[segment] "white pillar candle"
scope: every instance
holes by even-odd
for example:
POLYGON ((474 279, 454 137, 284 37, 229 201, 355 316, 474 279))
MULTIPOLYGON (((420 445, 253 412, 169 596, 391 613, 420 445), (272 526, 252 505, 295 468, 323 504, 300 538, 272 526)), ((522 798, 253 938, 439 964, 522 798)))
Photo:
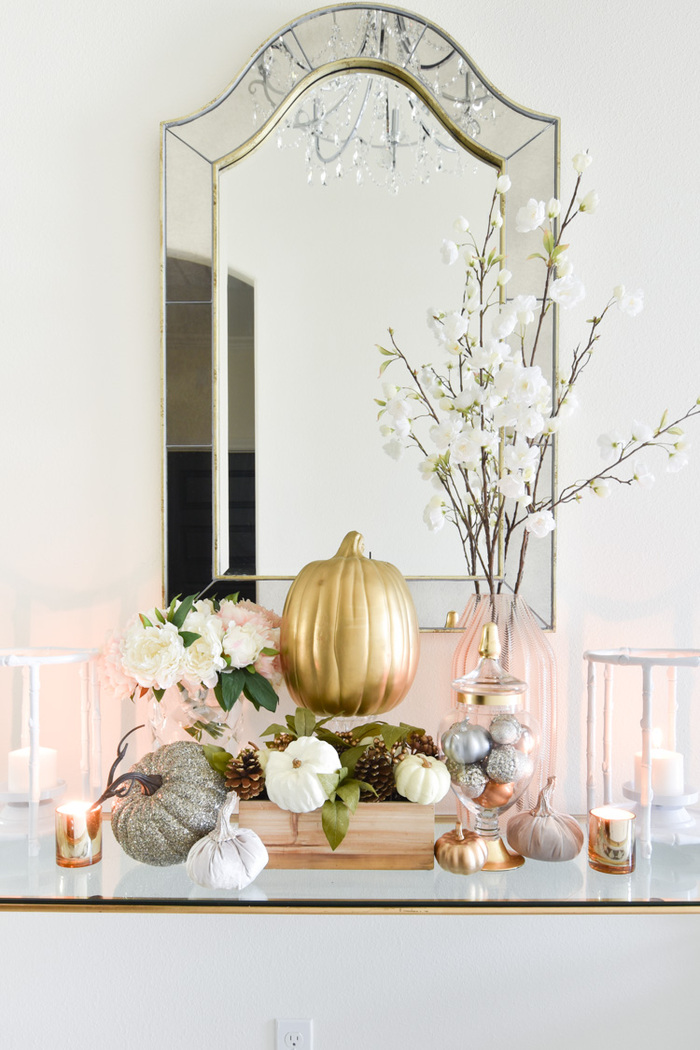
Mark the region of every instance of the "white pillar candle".
MULTIPOLYGON (((684 794, 684 766, 683 755, 677 752, 656 748, 651 750, 652 778, 652 790, 655 796, 677 796, 684 794)), ((634 786, 636 792, 641 794, 642 778, 642 752, 637 752, 634 757, 635 761, 634 786)))
MULTIPOLYGON (((8 792, 18 794, 30 794, 29 767, 30 751, 28 747, 13 751, 8 754, 8 792)), ((36 757, 39 763, 39 772, 40 792, 56 786, 58 781, 57 770, 57 750, 41 747, 37 751, 36 757)))

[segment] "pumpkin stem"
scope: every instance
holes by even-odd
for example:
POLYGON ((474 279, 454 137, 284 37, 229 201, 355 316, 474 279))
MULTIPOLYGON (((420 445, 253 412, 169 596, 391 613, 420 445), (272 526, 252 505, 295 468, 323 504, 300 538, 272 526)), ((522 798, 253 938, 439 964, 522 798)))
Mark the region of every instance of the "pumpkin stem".
POLYGON ((359 532, 351 531, 344 538, 337 552, 336 557, 363 556, 365 547, 364 538, 359 532))
POLYGON ((89 809, 95 809, 110 797, 124 797, 130 791, 134 781, 139 782, 145 795, 153 795, 162 785, 162 777, 158 775, 149 775, 132 772, 124 774, 114 780, 116 770, 128 750, 128 744, 125 744, 126 738, 138 729, 145 728, 140 725, 127 732, 121 739, 117 746, 117 757, 111 767, 108 775, 106 788, 100 797, 89 809))
POLYGON ((423 756, 422 763, 423 767, 429 769, 431 768, 431 764, 427 756, 423 756))
POLYGON ((552 798, 556 781, 556 776, 549 776, 547 783, 540 793, 535 807, 531 812, 533 816, 547 816, 551 815, 553 811, 552 804, 552 798))
POLYGON ((298 758, 294 758, 292 763, 293 767, 293 768, 297 768, 301 767, 302 763, 298 758))
POLYGON ((455 827, 455 834, 458 841, 464 841, 463 827, 461 821, 457 821, 455 827))

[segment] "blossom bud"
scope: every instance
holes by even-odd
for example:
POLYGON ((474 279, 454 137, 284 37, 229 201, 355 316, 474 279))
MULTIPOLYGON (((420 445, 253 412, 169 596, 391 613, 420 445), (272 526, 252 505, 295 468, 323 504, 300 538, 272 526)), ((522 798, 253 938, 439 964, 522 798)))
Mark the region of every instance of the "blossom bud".
POLYGON ((491 226, 497 229, 501 228, 503 224, 503 218, 499 210, 492 215, 491 221, 491 226))
POLYGON ((512 272, 506 269, 501 269, 498 275, 497 282, 500 287, 504 286, 511 280, 512 276, 512 272))
POLYGON ((582 174, 585 171, 592 161, 592 157, 586 152, 579 152, 574 156, 572 161, 574 169, 578 174, 582 174))
POLYGON ((561 204, 558 199, 553 197, 549 200, 548 205, 548 217, 551 219, 558 217, 561 211, 561 204))
POLYGON ((511 185, 510 177, 506 174, 503 174, 497 180, 495 189, 497 194, 505 194, 510 189, 511 185))
POLYGON ((466 233, 469 229, 470 224, 468 220, 463 216, 459 216, 454 223, 454 228, 457 233, 466 233))
POLYGON ((592 213, 597 209, 599 202, 599 195, 595 190, 591 190, 582 200, 579 206, 579 211, 583 212, 592 213))

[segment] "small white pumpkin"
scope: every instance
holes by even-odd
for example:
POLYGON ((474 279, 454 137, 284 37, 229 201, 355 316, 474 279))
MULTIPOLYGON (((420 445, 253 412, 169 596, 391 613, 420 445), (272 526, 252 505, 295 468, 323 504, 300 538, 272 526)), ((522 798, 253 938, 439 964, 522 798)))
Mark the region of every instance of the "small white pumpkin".
POLYGON ((187 857, 186 868, 188 875, 192 881, 206 888, 229 890, 241 890, 253 882, 267 864, 269 858, 267 850, 260 838, 251 828, 232 828, 230 821, 238 802, 238 796, 232 792, 221 808, 215 829, 192 846, 187 857))
POLYGON ((553 862, 570 860, 577 856, 583 846, 584 834, 580 826, 573 817, 553 810, 551 803, 556 778, 551 776, 540 793, 536 806, 532 811, 512 817, 507 826, 507 837, 509 845, 519 854, 530 859, 553 862))
POLYGON ((296 813, 310 812, 321 807, 328 797, 317 775, 337 772, 341 766, 340 758, 336 750, 328 743, 309 736, 305 736, 291 742, 284 751, 273 751, 269 754, 265 770, 265 784, 269 799, 281 808, 296 813))
POLYGON ((449 791, 451 784, 451 777, 444 763, 437 758, 420 754, 406 756, 396 767, 395 776, 396 791, 411 802, 428 805, 440 801, 449 791))

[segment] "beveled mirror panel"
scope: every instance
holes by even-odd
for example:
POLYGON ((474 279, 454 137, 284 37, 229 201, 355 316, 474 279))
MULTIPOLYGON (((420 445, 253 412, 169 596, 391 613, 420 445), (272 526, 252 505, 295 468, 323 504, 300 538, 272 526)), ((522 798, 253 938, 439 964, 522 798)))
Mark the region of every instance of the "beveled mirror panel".
MULTIPOLYGON (((461 300, 461 274, 442 265, 438 248, 459 214, 483 224, 497 173, 507 170, 518 193, 506 211, 502 242, 518 293, 529 293, 524 257, 532 248, 511 237, 516 207, 530 196, 546 198, 558 192, 558 121, 511 104, 485 79, 466 54, 436 26, 394 7, 331 7, 304 17, 283 30, 257 53, 223 95, 197 115, 163 124, 166 510, 166 594, 237 590, 280 610, 290 581, 307 561, 331 556, 347 529, 361 530, 374 557, 394 562, 409 579, 423 628, 441 628, 448 609, 462 609, 471 591, 456 535, 429 533, 422 519, 427 489, 411 456, 396 464, 384 454, 373 398, 381 396, 376 346, 393 326, 417 365, 435 357, 426 319, 428 307, 450 309, 461 300)), ((553 623, 553 537, 532 554, 523 594, 546 625, 553 623)), ((539 364, 551 377, 557 360, 554 326, 545 344, 552 356, 539 364)))

